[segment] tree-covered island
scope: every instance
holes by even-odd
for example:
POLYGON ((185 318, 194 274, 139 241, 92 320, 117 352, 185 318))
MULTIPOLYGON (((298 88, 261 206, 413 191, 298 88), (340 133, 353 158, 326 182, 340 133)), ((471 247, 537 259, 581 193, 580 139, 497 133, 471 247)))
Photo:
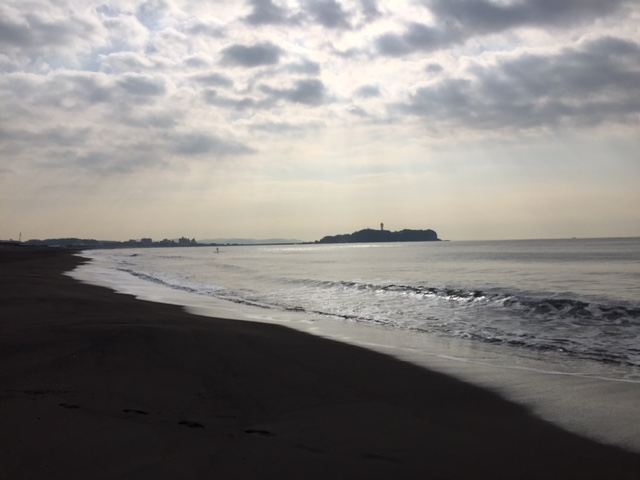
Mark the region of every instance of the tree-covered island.
POLYGON ((436 241, 440 241, 435 231, 430 229, 424 230, 416 230, 406 229, 394 232, 381 228, 380 230, 370 229, 365 229, 349 234, 342 234, 331 236, 326 236, 314 243, 364 243, 387 242, 413 242, 436 241))

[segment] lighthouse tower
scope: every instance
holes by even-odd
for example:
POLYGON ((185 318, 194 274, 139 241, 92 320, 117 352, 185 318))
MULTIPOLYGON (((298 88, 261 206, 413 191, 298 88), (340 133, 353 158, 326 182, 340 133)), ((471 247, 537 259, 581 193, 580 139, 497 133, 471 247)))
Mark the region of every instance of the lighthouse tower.
POLYGON ((383 231, 384 229, 384 225, 382 222, 380 225, 380 230, 383 231))

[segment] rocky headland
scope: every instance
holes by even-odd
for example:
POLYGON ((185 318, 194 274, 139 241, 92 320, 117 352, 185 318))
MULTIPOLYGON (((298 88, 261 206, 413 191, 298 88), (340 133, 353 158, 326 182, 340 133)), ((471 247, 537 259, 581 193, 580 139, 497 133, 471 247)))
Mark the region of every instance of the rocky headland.
POLYGON ((440 241, 435 231, 430 229, 424 230, 416 230, 406 229, 394 232, 387 230, 364 229, 350 234, 342 234, 331 236, 326 236, 315 243, 363 243, 386 242, 413 242, 436 241, 440 241))

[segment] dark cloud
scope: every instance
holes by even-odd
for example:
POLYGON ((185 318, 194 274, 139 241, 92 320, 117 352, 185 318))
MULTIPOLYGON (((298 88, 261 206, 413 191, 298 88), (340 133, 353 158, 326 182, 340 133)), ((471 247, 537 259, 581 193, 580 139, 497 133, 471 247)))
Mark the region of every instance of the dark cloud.
POLYGON ((209 36, 215 38, 223 38, 225 35, 225 30, 220 26, 216 24, 206 23, 200 22, 196 22, 185 29, 186 33, 197 35, 202 35, 209 36))
POLYGON ((407 26, 406 31, 402 34, 390 33, 384 34, 377 38, 375 43, 379 53, 389 56, 402 56, 420 50, 431 51, 441 48, 460 39, 459 35, 454 34, 453 29, 443 30, 417 23, 412 23, 407 26))
POLYGON ((132 172, 146 169, 162 167, 168 165, 166 153, 159 148, 159 142, 138 141, 105 149, 88 148, 80 151, 68 149, 52 154, 47 161, 47 166, 54 169, 59 168, 71 167, 75 169, 81 169, 92 175, 114 176, 125 175, 132 172))
POLYGON ((0 45, 7 46, 29 46, 38 43, 43 43, 37 40, 30 29, 30 25, 21 18, 12 17, 6 16, 5 11, 0 11, 3 15, 0 15, 0 45))
POLYGON ((111 175, 120 175, 139 170, 152 169, 169 165, 171 154, 180 156, 195 157, 204 156, 220 158, 254 153, 254 150, 242 144, 232 140, 224 140, 214 135, 202 132, 191 133, 165 134, 160 137, 148 136, 140 140, 126 141, 101 147, 97 145, 92 146, 88 144, 77 148, 62 148, 55 150, 49 150, 41 166, 48 168, 79 168, 92 174, 111 175))
POLYGON ((11 144, 16 144, 20 146, 19 150, 47 147, 67 147, 71 146, 75 147, 83 145, 90 140, 92 133, 92 129, 87 127, 78 128, 63 126, 57 126, 39 131, 34 131, 21 128, 0 128, 0 138, 2 149, 11 144))
POLYGON ((363 14, 366 21, 372 21, 381 17, 383 15, 378 8, 378 4, 377 0, 361 0, 361 9, 363 14))
POLYGON ((566 26, 570 23, 597 18, 612 13, 622 4, 623 0, 530 0, 517 2, 501 3, 489 0, 429 0, 424 2, 435 15, 446 23, 457 24, 468 34, 501 32, 507 29, 524 25, 540 26, 553 25, 566 26))
POLYGON ((224 64, 240 66, 249 68, 266 65, 273 65, 278 63, 281 55, 284 53, 279 47, 269 42, 265 42, 250 46, 246 46, 237 44, 226 48, 222 51, 223 59, 224 64))
POLYGON ((467 78, 450 78, 416 90, 409 102, 401 106, 402 111, 434 121, 481 129, 534 128, 568 124, 594 125, 609 121, 622 122, 640 114, 640 98, 637 94, 640 88, 640 45, 628 41, 609 37, 585 43, 577 48, 568 48, 552 56, 528 54, 502 61, 494 66, 478 66, 469 69, 467 78))
POLYGON ((388 56, 402 56, 413 53, 417 51, 431 51, 439 49, 456 38, 445 31, 439 30, 433 27, 415 23, 411 23, 407 27, 405 32, 401 34, 393 33, 387 33, 380 36, 375 40, 375 46, 380 54, 388 56))
POLYGON ((74 84, 72 88, 82 94, 79 97, 84 99, 88 104, 96 104, 108 102, 113 98, 112 88, 108 81, 96 75, 88 74, 79 74, 70 79, 74 84))
POLYGON ((117 143, 110 140, 115 134, 112 127, 92 128, 57 127, 35 132, 27 129, 0 129, 0 151, 4 155, 10 154, 15 155, 27 152, 31 156, 36 158, 35 163, 39 168, 54 169, 79 169, 94 175, 120 175, 139 170, 157 168, 168 164, 171 155, 192 156, 226 157, 254 153, 253 149, 234 140, 224 140, 216 136, 201 132, 189 134, 176 134, 167 129, 175 127, 168 114, 148 114, 139 116, 139 124, 129 121, 134 119, 123 117, 119 123, 127 126, 142 127, 146 133, 127 135, 128 129, 119 130, 117 143), (149 131, 149 127, 161 128, 159 132, 149 131))
POLYGON ((152 128, 163 129, 170 129, 178 125, 179 116, 174 112, 140 112, 134 111, 132 112, 122 112, 126 114, 124 115, 113 116, 122 123, 132 127, 146 129, 152 128))
MULTIPOLYGON (((248 3, 251 7, 251 13, 243 18, 244 23, 257 26, 264 25, 276 25, 299 26, 308 23, 317 23, 328 29, 347 30, 355 28, 352 22, 355 12, 346 10, 338 0, 304 0, 301 4, 301 10, 292 10, 279 6, 272 0, 249 0, 248 3)), ((374 21, 383 16, 378 7, 378 0, 360 0, 358 10, 365 24, 374 21)))
POLYGON ((525 2, 499 3, 488 0, 425 0, 424 3, 434 16, 434 25, 427 25, 417 22, 409 23, 403 33, 387 33, 380 36, 374 41, 377 51, 383 55, 392 56, 401 56, 420 51, 432 51, 464 42, 474 36, 499 33, 522 26, 549 28, 560 27, 565 28, 580 22, 591 21, 615 12, 624 2, 620 0, 603 1, 599 0, 529 0, 525 2))
POLYGON ((193 77, 194 80, 201 84, 209 86, 228 87, 232 87, 234 83, 232 79, 224 75, 217 73, 209 73, 205 74, 200 74, 193 77))
POLYGON ((350 29, 351 25, 349 21, 350 16, 336 0, 307 0, 306 4, 306 9, 309 15, 318 23, 326 28, 335 29, 350 29))
POLYGON ((249 3, 253 8, 252 13, 243 18, 245 22, 252 25, 291 25, 300 23, 300 15, 289 15, 289 11, 274 4, 272 0, 250 0, 249 3))
MULTIPOLYGON (((122 162, 122 159, 110 153, 102 151, 89 151, 83 153, 72 155, 63 159, 64 163, 72 163, 75 167, 105 174, 126 173, 135 170, 134 162, 122 162)), ((57 161, 55 165, 59 165, 57 161)))
POLYGON ((208 104, 240 111, 257 108, 263 108, 266 106, 264 102, 260 102, 252 98, 248 97, 235 98, 222 95, 219 95, 217 91, 213 89, 208 89, 202 93, 204 99, 208 104))
POLYGON ((370 98, 379 97, 381 94, 379 87, 374 85, 363 85, 357 89, 354 93, 355 96, 361 98, 370 98))
POLYGON ((189 133, 172 136, 169 141, 174 146, 170 149, 175 154, 191 156, 198 155, 232 156, 253 153, 254 150, 242 144, 229 140, 223 140, 211 134, 205 133, 189 133))
POLYGON ((308 105, 319 105, 325 100, 325 87, 323 83, 318 80, 312 79, 298 80, 291 89, 278 89, 262 85, 261 90, 275 98, 294 103, 298 103, 308 105))
POLYGON ((210 65, 210 61, 208 59, 201 56, 192 56, 183 60, 183 64, 188 67, 199 68, 206 67, 210 65))
MULTIPOLYGON (((167 90, 164 78, 130 73, 113 78, 113 77, 83 72, 61 75, 57 83, 66 82, 66 98, 76 100, 90 105, 114 102, 149 102, 165 95, 167 90)), ((78 108, 82 108, 82 104, 78 102, 78 108)))
MULTIPOLYGON (((169 112, 160 105, 166 97, 167 89, 164 78, 131 74, 115 76, 92 72, 76 72, 62 71, 45 76, 18 74, 0 76, 0 90, 6 88, 13 92, 15 99, 3 104, 4 115, 0 113, 0 121, 6 121, 8 115, 17 115, 24 121, 34 122, 38 125, 58 125, 62 123, 73 124, 86 120, 90 126, 98 117, 101 123, 112 121, 117 125, 127 125, 145 127, 168 128, 172 126, 178 113, 174 111, 169 112)), ((55 143, 53 137, 50 142, 55 143)))
POLYGON ((56 16, 55 12, 32 10, 19 11, 8 6, 0 6, 0 45, 7 47, 32 48, 46 48, 63 47, 78 41, 84 42, 95 37, 99 26, 98 22, 89 18, 85 18, 67 11, 65 16, 56 16))
POLYGON ((363 108, 357 106, 353 106, 349 108, 348 112, 352 115, 362 118, 366 118, 370 116, 369 115, 363 108))
POLYGON ((166 91, 166 87, 163 80, 156 78, 131 74, 125 74, 116 82, 120 87, 130 94, 140 96, 154 96, 163 95, 166 91))
POLYGON ((299 63, 293 63, 289 64, 286 68, 288 72, 295 73, 299 73, 307 75, 318 75, 320 72, 320 65, 315 62, 306 60, 299 63))
POLYGON ((59 108, 66 111, 75 109, 80 111, 85 110, 93 104, 98 104, 110 101, 114 95, 113 82, 104 75, 86 72, 70 72, 64 71, 45 76, 17 72, 12 74, 0 76, 0 88, 12 93, 11 98, 6 100, 3 106, 6 112, 9 104, 15 104, 21 113, 29 115, 31 111, 40 110, 38 116, 42 116, 44 109, 52 108, 59 108))
POLYGON ((407 42, 403 40, 402 36, 394 33, 387 33, 378 37, 375 42, 376 49, 380 54, 388 56, 402 56, 411 53, 417 49, 411 47, 407 42))
POLYGON ((250 126, 250 130, 279 134, 286 134, 293 133, 298 134, 310 131, 316 131, 322 128, 322 124, 314 122, 310 122, 299 124, 292 123, 284 121, 277 122, 266 122, 256 123, 250 126))
POLYGON ((34 131, 22 129, 0 130, 0 152, 16 154, 27 152, 34 160, 34 165, 39 169, 58 170, 71 169, 75 171, 81 169, 91 174, 110 175, 127 173, 138 169, 166 164, 165 153, 159 146, 161 139, 150 142, 128 141, 123 135, 117 143, 108 141, 108 145, 101 144, 105 139, 109 139, 113 132, 94 128, 55 127, 41 131, 34 131))

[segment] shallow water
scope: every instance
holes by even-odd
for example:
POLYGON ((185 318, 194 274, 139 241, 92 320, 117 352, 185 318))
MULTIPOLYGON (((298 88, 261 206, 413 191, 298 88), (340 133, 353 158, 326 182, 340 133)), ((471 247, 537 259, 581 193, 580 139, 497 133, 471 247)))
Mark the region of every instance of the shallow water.
POLYGON ((150 300, 183 305, 200 314, 271 322, 373 349, 489 387, 529 407, 543 417, 579 433, 640 451, 640 238, 617 239, 504 241, 486 242, 430 242, 426 243, 217 247, 199 247, 87 251, 82 254, 94 260, 73 273, 78 279, 100 284, 150 300))
POLYGON ((87 253, 106 269, 113 269, 157 286, 217 300, 253 317, 277 317, 278 313, 293 312, 303 321, 316 322, 326 321, 371 325, 442 338, 458 338, 509 349, 509 355, 529 357, 547 352, 551 362, 587 360, 593 363, 593 372, 602 372, 605 364, 613 376, 640 381, 640 239, 597 239, 482 242, 444 242, 372 244, 225 247, 219 254, 212 247, 92 251, 87 253))

